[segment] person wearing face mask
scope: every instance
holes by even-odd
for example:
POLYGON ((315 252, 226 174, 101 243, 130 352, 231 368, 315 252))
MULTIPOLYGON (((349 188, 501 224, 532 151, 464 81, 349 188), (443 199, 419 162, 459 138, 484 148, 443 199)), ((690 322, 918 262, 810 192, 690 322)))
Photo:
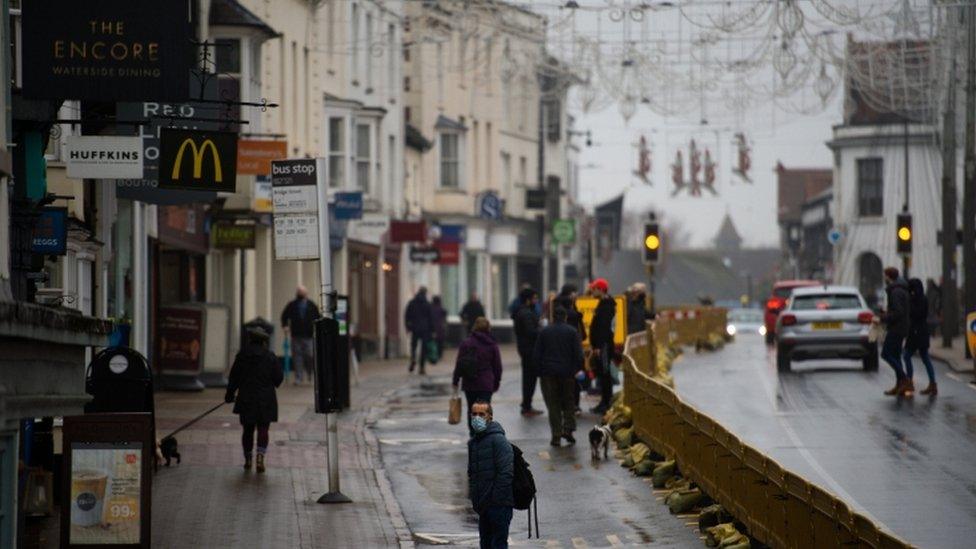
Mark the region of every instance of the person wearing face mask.
POLYGON ((473 507, 479 517, 480 548, 507 548, 509 529, 513 514, 514 503, 513 490, 514 468, 514 452, 501 425, 493 420, 493 412, 490 404, 486 402, 475 402, 470 408, 472 436, 468 443, 468 465, 469 497, 473 507))
POLYGON ((311 382, 315 366, 314 359, 314 324, 321 316, 317 305, 308 298, 307 288, 299 284, 296 289, 296 298, 287 304, 281 315, 281 322, 286 339, 290 336, 291 342, 292 365, 295 373, 294 383, 298 384, 302 382, 303 371, 307 380, 311 382))

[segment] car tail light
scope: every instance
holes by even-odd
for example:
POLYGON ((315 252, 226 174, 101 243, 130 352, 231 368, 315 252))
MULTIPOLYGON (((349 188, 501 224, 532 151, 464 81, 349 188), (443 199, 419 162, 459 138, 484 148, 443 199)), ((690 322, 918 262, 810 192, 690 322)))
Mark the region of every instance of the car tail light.
POLYGON ((871 324, 874 319, 874 314, 868 310, 863 312, 859 313, 857 319, 860 324, 871 324))
POLYGON ((786 314, 781 316, 781 322, 783 326, 789 326, 797 324, 797 319, 795 315, 791 314, 786 314))
POLYGON ((785 303, 782 299, 774 297, 769 299, 766 304, 767 310, 774 311, 781 309, 785 303))

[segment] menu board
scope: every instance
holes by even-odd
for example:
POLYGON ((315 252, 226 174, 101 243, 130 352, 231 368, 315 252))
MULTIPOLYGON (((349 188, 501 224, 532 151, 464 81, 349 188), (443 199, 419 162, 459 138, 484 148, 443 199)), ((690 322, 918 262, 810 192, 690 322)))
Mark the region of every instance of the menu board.
POLYGON ((69 544, 138 544, 140 539, 141 517, 140 510, 142 443, 72 443, 70 497, 70 523, 69 544))

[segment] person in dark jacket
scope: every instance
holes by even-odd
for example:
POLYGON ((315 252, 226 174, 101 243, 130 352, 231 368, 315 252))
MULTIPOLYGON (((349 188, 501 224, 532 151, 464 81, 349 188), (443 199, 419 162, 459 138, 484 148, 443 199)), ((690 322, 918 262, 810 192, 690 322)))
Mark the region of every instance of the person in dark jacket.
POLYGON ((285 336, 291 339, 290 345, 292 362, 295 374, 294 380, 296 384, 301 383, 304 374, 309 383, 312 381, 314 369, 314 324, 321 316, 317 305, 307 297, 307 289, 300 284, 296 289, 296 298, 287 304, 281 315, 281 322, 285 336))
POLYGON ((646 285, 642 283, 634 283, 629 289, 627 299, 627 335, 647 330, 646 321, 648 317, 646 305, 646 285))
POLYGON ((575 444, 574 432, 576 428, 575 414, 577 389, 576 376, 584 367, 584 357, 580 335, 574 328, 566 323, 567 311, 561 307, 555 307, 553 313, 553 323, 542 330, 537 339, 532 360, 538 367, 542 394, 548 411, 551 434, 550 446, 560 447, 562 438, 570 444, 575 444))
POLYGON ((537 366, 533 361, 533 354, 539 331, 539 317, 536 311, 538 296, 537 292, 531 288, 525 288, 519 293, 519 298, 522 305, 512 317, 513 321, 518 353, 521 359, 522 375, 522 393, 521 412, 524 417, 539 416, 542 412, 532 407, 532 402, 537 382, 537 366))
POLYGON ((447 320, 447 311, 443 308, 440 296, 433 296, 431 302, 432 331, 433 335, 433 341, 436 343, 438 359, 443 356, 444 344, 446 338, 447 320))
POLYGON ((561 289, 560 293, 556 297, 554 301, 554 307, 561 307, 567 312, 566 324, 576 329, 579 333, 581 337, 585 339, 585 328, 582 315, 577 308, 575 303, 577 296, 577 287, 571 284, 565 284, 561 289))
POLYGON ((605 279, 599 278, 589 285, 593 295, 598 301, 590 326, 589 340, 592 351, 592 359, 595 363, 596 375, 599 385, 601 399, 597 406, 591 409, 592 413, 603 415, 609 408, 611 403, 613 390, 613 382, 610 369, 611 354, 613 350, 614 342, 613 324, 616 313, 616 305, 614 299, 609 295, 609 285, 605 279))
POLYGON ((483 305, 481 302, 477 293, 472 292, 469 301, 465 303, 460 312, 459 315, 465 328, 465 334, 469 334, 473 329, 476 319, 487 316, 483 305))
POLYGON ((426 364, 426 350, 427 342, 431 339, 433 328, 433 317, 431 305, 427 299, 427 291, 426 287, 421 286, 412 300, 408 303, 405 313, 405 322, 406 328, 411 334, 410 357, 409 372, 413 372, 417 364, 417 351, 419 346, 419 371, 421 375, 426 374, 425 368, 426 364))
POLYGON ((884 393, 889 396, 898 395, 910 396, 915 389, 910 378, 906 376, 902 366, 903 344, 910 331, 910 298, 906 282, 900 277, 898 269, 893 267, 886 267, 884 271, 887 299, 887 310, 882 313, 881 318, 886 328, 886 334, 882 347, 881 356, 895 371, 897 382, 893 388, 884 393))
POLYGON ((239 415, 240 422, 243 427, 242 442, 245 461, 244 470, 251 470, 254 444, 254 430, 258 432, 256 467, 258 474, 265 471, 265 456, 269 443, 269 424, 278 420, 278 409, 275 389, 283 382, 283 374, 276 356, 268 348, 269 334, 260 327, 252 326, 246 330, 247 344, 237 355, 231 369, 225 396, 225 402, 235 402, 233 412, 239 415))
MULTIPOLYGON (((499 390, 502 374, 502 366, 499 348, 495 340, 491 335, 491 325, 485 317, 478 317, 474 322, 472 333, 461 343, 455 368, 452 378, 452 385, 456 391, 459 387, 464 392, 467 404, 469 430, 471 418, 470 414, 471 406, 476 402, 480 401, 490 403, 493 394, 499 390), (462 378, 459 367, 462 357, 473 357, 478 366, 475 375, 471 377, 462 378)), ((473 436, 474 432, 469 432, 473 436)))
POLYGON ((904 350, 904 362, 907 379, 912 380, 914 371, 911 357, 917 352, 925 367, 929 381, 928 387, 919 393, 926 395, 936 395, 938 391, 931 359, 929 355, 930 335, 928 321, 928 304, 921 279, 914 278, 908 281, 910 300, 909 314, 910 320, 910 327, 904 350))
POLYGON ((508 535, 514 507, 513 485, 514 475, 514 452, 500 424, 493 420, 493 413, 490 403, 476 402, 470 411, 473 434, 468 443, 468 469, 469 497, 473 507, 479 517, 480 548, 484 549, 507 548, 508 535))

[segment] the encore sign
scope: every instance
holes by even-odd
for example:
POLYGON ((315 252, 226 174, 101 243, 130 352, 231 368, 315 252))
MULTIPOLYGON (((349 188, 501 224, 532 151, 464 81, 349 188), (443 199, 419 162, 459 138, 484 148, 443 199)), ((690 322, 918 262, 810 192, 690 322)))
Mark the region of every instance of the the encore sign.
POLYGON ((23 3, 23 42, 21 50, 23 59, 23 94, 29 98, 72 99, 107 101, 186 100, 189 94, 191 52, 188 0, 100 0, 96 2, 72 0, 31 0, 23 3))

